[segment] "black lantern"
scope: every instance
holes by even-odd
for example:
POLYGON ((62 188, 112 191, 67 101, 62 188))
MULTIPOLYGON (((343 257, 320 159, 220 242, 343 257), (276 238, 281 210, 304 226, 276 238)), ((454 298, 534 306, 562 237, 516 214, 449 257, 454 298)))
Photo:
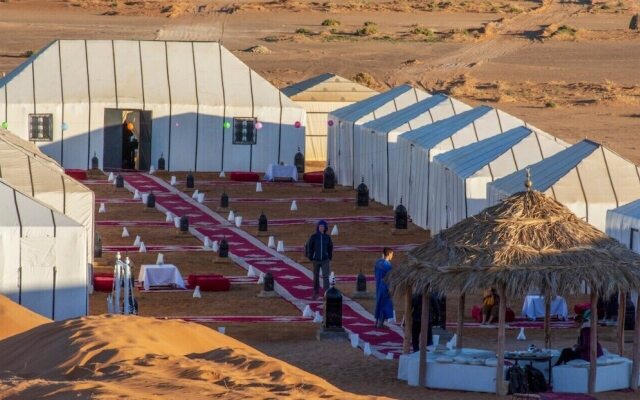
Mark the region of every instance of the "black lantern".
POLYGON ((187 175, 186 180, 186 187, 189 188, 194 188, 195 184, 194 177, 191 173, 191 172, 187 175))
POLYGON ((356 292, 358 292, 363 293, 367 291, 367 286, 366 279, 365 275, 361 272, 357 275, 356 282, 356 292))
POLYGON ((99 161, 97 156, 95 152, 94 151, 94 155, 91 160, 91 167, 94 171, 95 170, 99 169, 99 161))
POLYGON ((184 233, 188 232, 189 226, 188 216, 183 216, 181 218, 180 216, 179 226, 179 230, 184 233))
POLYGON ((334 189, 335 187, 335 179, 336 181, 335 173, 333 169, 330 165, 330 162, 327 167, 324 169, 323 174, 323 188, 326 189, 334 189))
POLYGON ((163 153, 161 153, 161 155, 158 161, 158 170, 165 170, 165 158, 163 157, 163 153))
POLYGON ((274 290, 274 278, 271 272, 267 272, 264 276, 264 281, 263 288, 264 292, 273 292, 274 290))
MULTIPOLYGON (((627 293, 626 301, 624 325, 624 330, 634 331, 635 327, 635 308, 634 304, 631 300, 631 296, 630 293, 627 293)), ((637 305, 640 306, 640 303, 637 305)))
POLYGON ((261 232, 267 232, 268 230, 268 221, 266 215, 262 212, 258 220, 258 231, 261 232))
POLYGON ((228 208, 229 206, 229 198, 225 191, 223 192, 220 198, 220 208, 228 208))
POLYGON ((342 293, 333 285, 325 292, 324 299, 324 308, 323 327, 327 330, 342 330, 342 293))
POLYGON ((304 173, 305 163, 304 155, 300 152, 300 147, 298 147, 298 152, 295 154, 294 159, 294 164, 296 168, 298 173, 304 173))
POLYGON ((228 257, 229 249, 229 245, 226 239, 227 238, 223 238, 220 243, 219 246, 218 256, 221 258, 226 258, 228 257))
MULTIPOLYGON (((155 205, 156 201, 155 196, 153 193, 154 192, 150 192, 147 197, 146 206, 148 208, 155 208, 155 205)), ((188 222, 187 223, 188 225, 188 222)))
POLYGON ((101 258, 102 256, 102 244, 101 237, 100 235, 96 235, 96 240, 94 248, 94 258, 101 258))
POLYGON ((357 188, 357 206, 360 207, 367 207, 369 204, 369 190, 367 186, 364 182, 364 178, 362 178, 362 182, 361 183, 357 188))
POLYGON ((402 203, 402 197, 400 203, 396 208, 394 213, 395 225, 395 229, 402 229, 406 230, 408 227, 408 213, 406 207, 402 203))
POLYGON ((121 175, 117 175, 116 178, 116 188, 124 188, 124 177, 121 175))

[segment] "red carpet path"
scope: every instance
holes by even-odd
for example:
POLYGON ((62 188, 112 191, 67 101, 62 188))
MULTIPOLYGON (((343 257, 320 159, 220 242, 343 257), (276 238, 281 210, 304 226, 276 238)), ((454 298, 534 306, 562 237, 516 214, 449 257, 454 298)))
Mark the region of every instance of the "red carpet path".
MULTIPOLYGON (((149 244, 145 243, 147 251, 171 252, 178 251, 213 251, 209 248, 205 248, 199 245, 165 245, 149 244)), ((334 246, 333 250, 337 252, 348 251, 371 252, 382 252, 383 245, 340 245, 334 246)), ((139 246, 127 245, 121 246, 102 246, 103 252, 139 252, 139 246)), ((409 245, 389 245, 387 246, 398 252, 405 252, 411 250, 415 245, 411 244, 409 245)), ((303 246, 285 246, 285 252, 303 252, 303 246)), ((224 235, 217 236, 210 236, 211 240, 220 240, 224 235)), ((135 226, 126 223, 118 226, 135 226)), ((197 228, 202 231, 200 224, 197 228)), ((144 236, 141 240, 144 242, 144 236)))
MULTIPOLYGON (((360 223, 383 222, 394 222, 394 216, 350 216, 348 217, 329 217, 324 219, 328 224, 349 223, 360 223)), ((173 223, 168 223, 160 221, 97 221, 96 224, 104 226, 173 226, 173 223)), ((316 224, 320 217, 305 217, 301 218, 269 219, 268 222, 269 226, 300 225, 301 224, 316 224)), ((243 224, 249 226, 257 226, 258 222, 257 217, 254 219, 243 220, 243 224)), ((137 201, 133 201, 132 203, 137 203, 137 201)))
MULTIPOLYGON (((299 203, 304 203, 308 202, 313 203, 328 203, 349 202, 353 202, 356 200, 350 197, 346 198, 333 198, 311 197, 306 198, 230 198, 229 201, 231 204, 236 203, 290 203, 294 200, 299 203)), ((129 198, 98 198, 95 203, 121 204, 141 202, 141 200, 136 200, 129 198)), ((204 200, 205 203, 212 203, 219 204, 219 198, 211 198, 209 197, 204 200)))
MULTIPOLYGON (((188 215, 190 222, 190 232, 204 242, 205 235, 213 241, 226 238, 230 245, 230 253, 235 263, 247 269, 251 266, 259 272, 270 272, 274 275, 277 292, 285 299, 302 311, 308 304, 313 311, 322 311, 319 307, 323 302, 311 300, 312 290, 312 274, 310 270, 268 247, 252 236, 228 223, 226 219, 160 179, 147 174, 135 173, 124 174, 126 187, 131 191, 137 190, 142 193, 152 192, 162 195, 156 197, 156 208, 165 213, 169 211, 178 216, 188 215)), ((400 327, 392 323, 388 329, 375 329, 373 316, 360 305, 345 296, 343 300, 343 323, 346 330, 359 335, 361 349, 367 341, 371 346, 373 354, 382 359, 390 352, 397 357, 402 351, 402 331, 400 327)), ((381 246, 369 246, 379 252, 381 246)), ((148 251, 153 251, 153 246, 147 246, 148 251)))

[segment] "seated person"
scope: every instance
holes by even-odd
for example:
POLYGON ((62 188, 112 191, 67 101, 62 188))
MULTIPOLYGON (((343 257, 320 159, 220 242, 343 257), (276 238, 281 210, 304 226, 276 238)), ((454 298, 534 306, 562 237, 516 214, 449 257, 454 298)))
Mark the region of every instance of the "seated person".
POLYGON ((496 292, 495 287, 485 291, 483 296, 482 319, 481 325, 489 325, 498 319, 498 314, 499 308, 500 298, 496 292))
MULTIPOLYGON (((582 323, 578 339, 576 344, 570 348, 563 349, 559 358, 555 365, 562 365, 572 360, 581 359, 586 361, 590 361, 590 355, 591 349, 590 350, 591 331, 591 311, 587 310, 583 315, 576 318, 577 322, 582 323)), ((604 354, 599 342, 597 344, 597 356, 599 357, 604 354)))

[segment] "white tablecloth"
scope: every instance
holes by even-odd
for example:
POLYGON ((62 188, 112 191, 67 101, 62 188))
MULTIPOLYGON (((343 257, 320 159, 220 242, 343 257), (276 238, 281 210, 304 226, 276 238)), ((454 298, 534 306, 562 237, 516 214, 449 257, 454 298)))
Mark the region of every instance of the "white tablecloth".
POLYGON ((142 265, 140 271, 138 279, 139 282, 143 282, 143 286, 146 291, 152 286, 161 286, 174 285, 180 288, 185 288, 185 285, 179 270, 175 265, 169 264, 165 264, 161 265, 142 265))
POLYGON ((298 175, 296 167, 293 165, 287 165, 269 164, 265 172, 264 179, 271 181, 277 178, 291 178, 292 180, 297 181, 298 175))
MULTIPOLYGON (((544 296, 536 295, 528 295, 525 299, 522 310, 522 315, 530 319, 543 318, 545 314, 545 307, 544 296)), ((551 303, 551 316, 556 315, 560 318, 564 319, 568 319, 568 307, 564 297, 556 296, 551 303)))

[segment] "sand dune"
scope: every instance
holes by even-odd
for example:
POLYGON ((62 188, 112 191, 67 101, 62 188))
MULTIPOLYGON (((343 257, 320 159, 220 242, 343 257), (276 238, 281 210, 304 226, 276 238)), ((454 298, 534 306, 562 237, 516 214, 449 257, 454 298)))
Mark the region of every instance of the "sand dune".
MULTIPOLYGON (((73 393, 73 397, 110 398, 117 396, 133 398, 182 397, 191 399, 221 396, 227 398, 260 399, 284 396, 291 398, 365 398, 341 391, 324 380, 262 353, 236 340, 198 324, 141 317, 101 315, 46 324, 0 341, 0 393, 7 397, 26 398, 47 396, 65 398, 73 393)), ((33 319, 29 312, 16 305, 11 310, 14 319, 25 315, 33 319)), ((4 316, 0 326, 11 325, 4 316)))
POLYGON ((4 296, 0 294, 0 340, 10 337, 44 324, 51 322, 52 321, 21 306, 4 296))

